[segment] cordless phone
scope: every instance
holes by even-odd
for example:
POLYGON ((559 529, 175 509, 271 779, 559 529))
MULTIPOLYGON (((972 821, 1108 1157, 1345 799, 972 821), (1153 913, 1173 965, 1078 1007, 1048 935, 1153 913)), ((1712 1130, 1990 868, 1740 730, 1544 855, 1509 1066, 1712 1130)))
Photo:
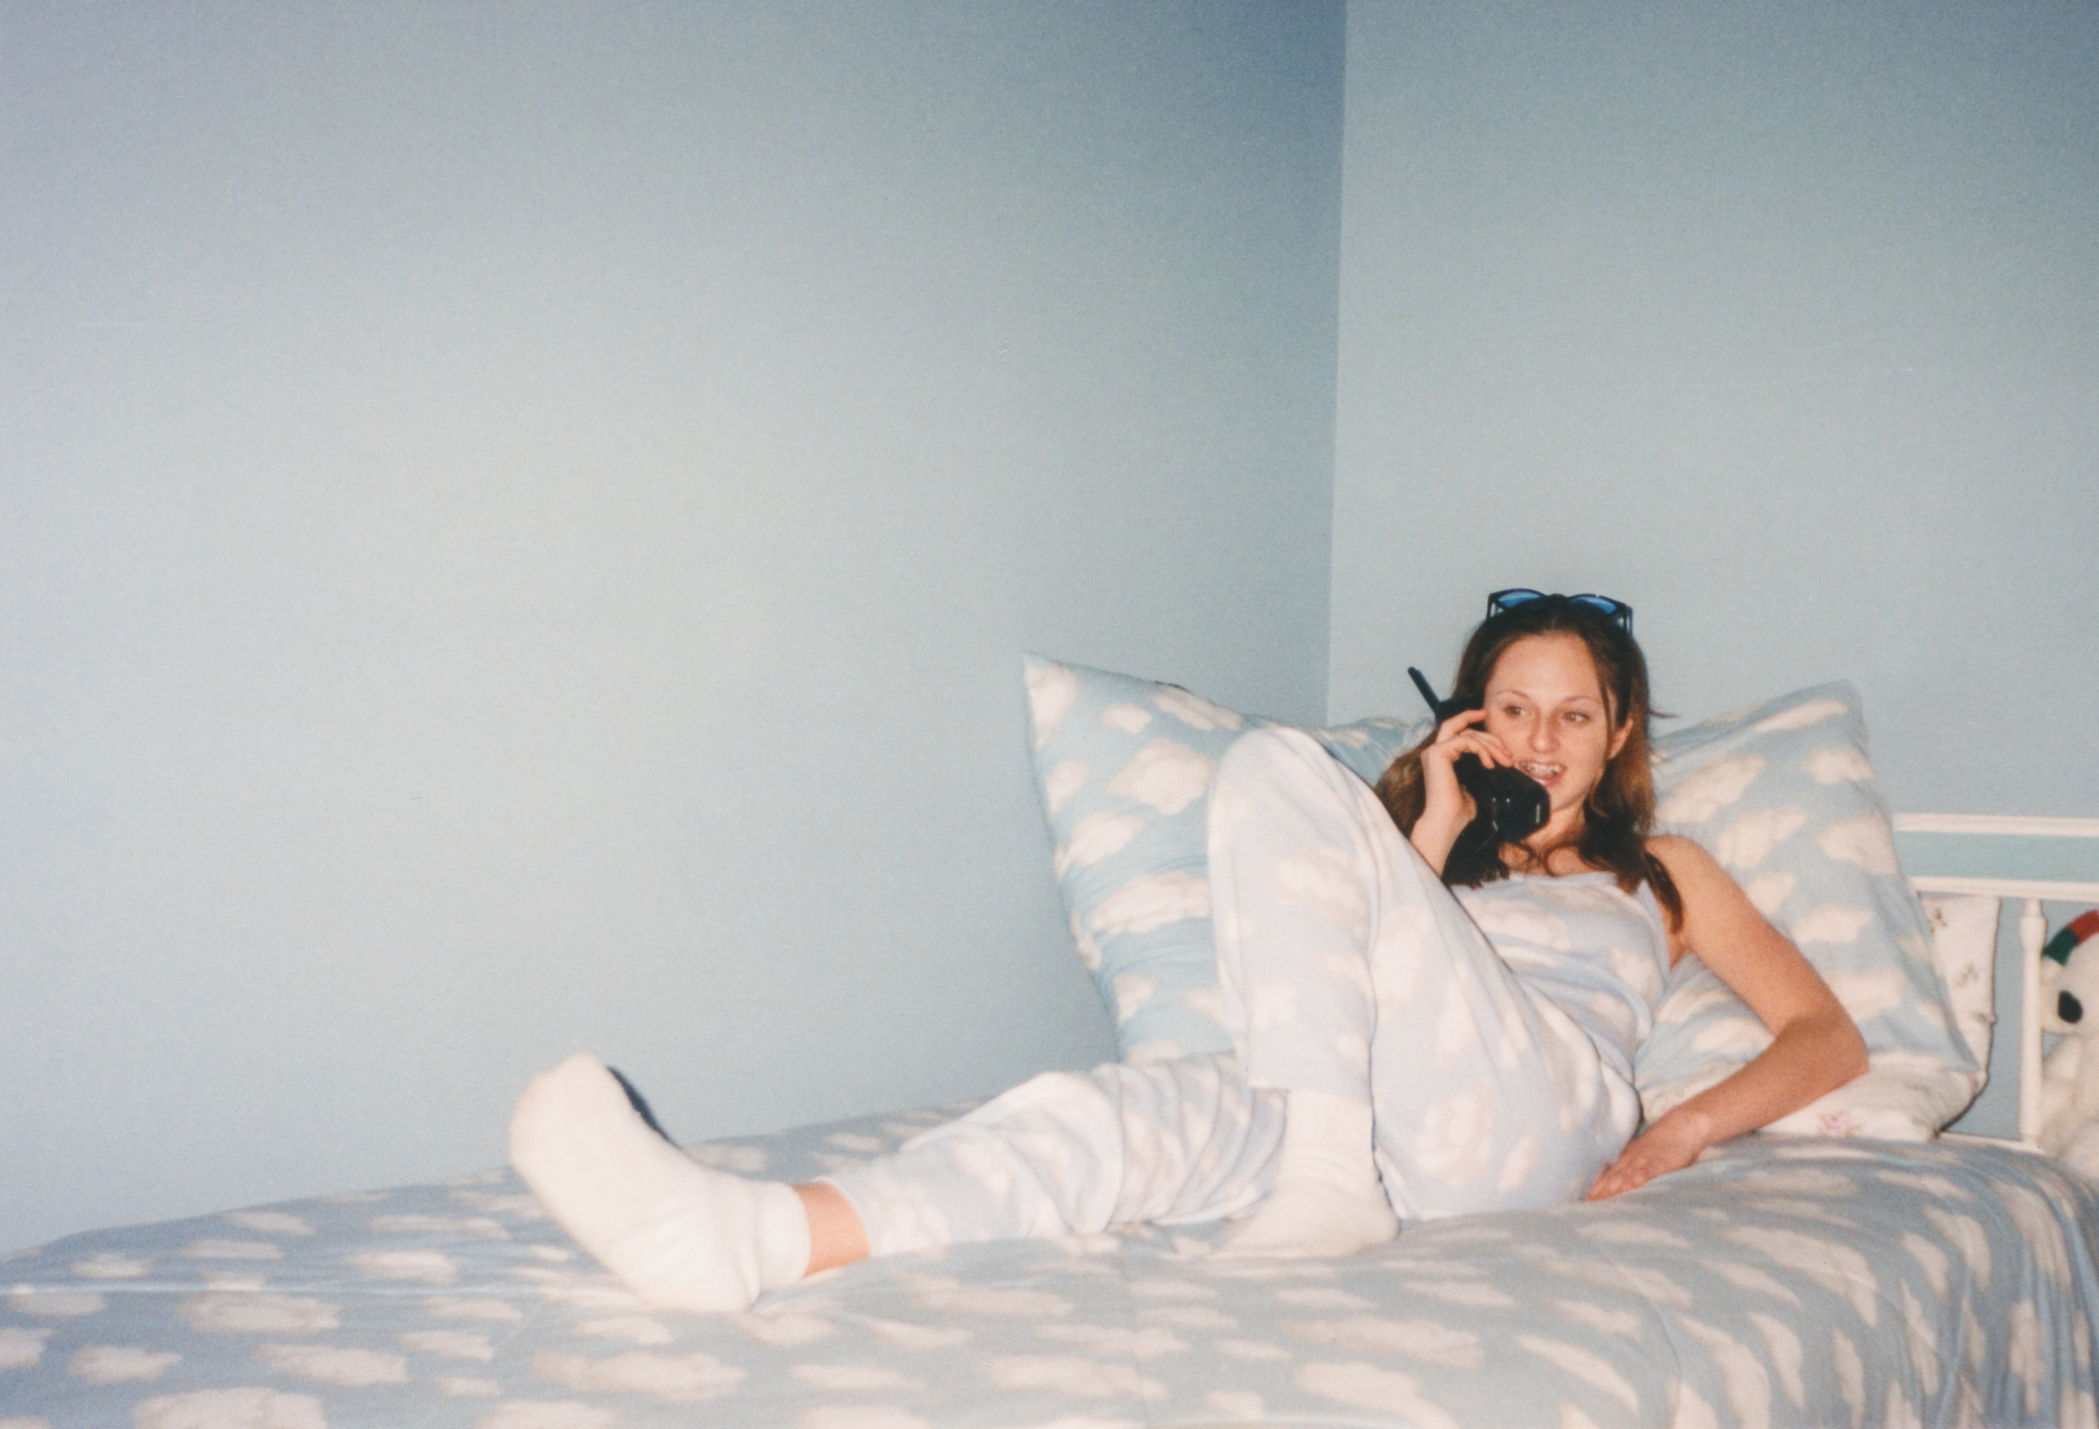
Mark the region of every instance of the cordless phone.
MULTIPOLYGON (((1550 799, 1544 787, 1514 766, 1486 766, 1475 754, 1461 754, 1452 767, 1461 787, 1472 797, 1478 812, 1460 842, 1483 839, 1490 833, 1496 843, 1520 842, 1544 826, 1550 817, 1550 799)), ((1450 718, 1475 707, 1440 700, 1420 670, 1410 667, 1408 672, 1433 713, 1439 727, 1450 718)))

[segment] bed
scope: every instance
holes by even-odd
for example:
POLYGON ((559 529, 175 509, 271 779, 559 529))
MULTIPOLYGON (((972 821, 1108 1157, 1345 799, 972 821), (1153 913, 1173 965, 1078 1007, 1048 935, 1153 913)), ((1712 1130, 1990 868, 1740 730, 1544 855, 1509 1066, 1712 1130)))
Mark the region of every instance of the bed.
MULTIPOLYGON (((1741 759, 1797 763, 1771 739, 1845 722, 1797 713, 1847 699, 1823 689, 1723 718, 1675 749, 1664 814, 1726 848, 1740 874, 1766 879, 1761 898, 1794 934, 1827 932, 1832 895, 1765 861, 1804 833, 1891 904, 1872 919, 1946 1010, 1931 1066, 1883 969, 1865 973, 1811 947, 1868 1032, 1879 1087, 1717 1149, 1694 1166, 1611 1202, 1414 1225, 1389 1245, 1342 1261, 1216 1262, 1221 1227, 1132 1227, 1093 1237, 983 1245, 877 1260, 811 1278, 733 1316, 651 1311, 583 1256, 508 1170, 80 1235, 0 1258, 0 1426, 271 1429, 364 1425, 555 1429, 685 1424, 855 1429, 1245 1425, 1484 1426, 2014 1424, 2099 1426, 2099 1188, 2032 1149, 2040 1036, 2031 979, 2045 926, 2040 899, 2099 901, 2099 822, 1880 818, 1886 848, 1861 838, 1848 808, 1814 810, 1777 836, 1806 795, 1743 778, 1741 759), (1997 1061, 2028 1072, 2012 1123, 1996 1138, 1936 1134, 1980 1082, 1995 993, 1990 965, 2000 896, 2015 900, 2002 972, 2028 994, 1997 1061)), ((1215 1034, 1189 917, 1149 921, 1191 877, 1186 841, 1144 847, 1199 797, 1137 829, 1095 822, 1182 800, 1160 758, 1108 794, 1170 719, 1229 739, 1240 726, 1169 687, 1039 677, 1030 665, 1037 763, 1076 939, 1134 1056, 1168 1055, 1215 1034), (1059 728, 1136 740, 1127 754, 1073 754, 1059 728)), ((886 1149, 965 1108, 944 1106, 703 1144, 691 1156, 740 1173, 801 1180, 886 1149)), ((1755 1043, 1691 972, 1671 991, 1641 1088, 1658 1105, 1715 1073, 1686 1055, 1752 1056, 1755 1043)), ((1321 734, 1336 752, 1370 768, 1412 731, 1378 722, 1321 734)), ((1850 798, 1879 799, 1869 772, 1820 754, 1808 759, 1850 798)))

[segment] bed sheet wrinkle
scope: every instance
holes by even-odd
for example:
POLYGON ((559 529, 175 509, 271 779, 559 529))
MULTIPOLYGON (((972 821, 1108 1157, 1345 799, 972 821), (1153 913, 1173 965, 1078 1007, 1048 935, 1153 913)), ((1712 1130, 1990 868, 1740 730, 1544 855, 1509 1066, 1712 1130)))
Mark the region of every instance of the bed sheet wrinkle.
MULTIPOLYGON (((1231 1424, 1398 1426, 1961 1423, 2095 1425, 2091 1332, 2099 1319, 2099 1191, 2034 1157, 1973 1147, 1751 1137, 1617 1202, 1420 1224, 1378 1250, 1338 1262, 1218 1262, 1207 1257, 1222 1227, 1130 1228, 1094 1237, 965 1246, 888 1258, 813 1278, 734 1316, 694 1316, 644 1307, 571 1244, 507 1172, 83 1235, 0 1261, 0 1421, 154 1429, 463 1426, 467 1429, 635 1429, 701 1422, 726 1429, 1030 1429, 1044 1425, 1162 1429, 1231 1424)), ((936 1115, 907 1113, 699 1147, 696 1158, 792 1179, 897 1144, 936 1115)))

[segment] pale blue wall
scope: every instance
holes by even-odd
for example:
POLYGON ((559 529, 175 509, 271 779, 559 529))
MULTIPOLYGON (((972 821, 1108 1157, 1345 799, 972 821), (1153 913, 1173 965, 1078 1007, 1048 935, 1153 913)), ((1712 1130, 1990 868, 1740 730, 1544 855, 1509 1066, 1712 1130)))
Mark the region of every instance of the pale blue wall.
POLYGON ((1839 676, 1862 688, 1880 773, 1897 807, 1925 811, 2099 815, 2099 171, 2099 6, 1894 0, 1677 5, 1581 0, 1556 5, 1357 3, 1349 11, 1331 714, 1413 707, 1407 663, 1447 675, 1486 590, 1505 585, 1604 591, 1632 602, 1664 706, 1694 717, 1839 676))
POLYGON ((1339 5, 1055 3, 163 5, 142 3, 0 9, 0 1089, 0 1248, 86 1226, 496 1165, 508 1106, 529 1073, 578 1047, 620 1060, 689 1136, 988 1092, 1045 1065, 1086 1063, 1110 1045, 1057 913, 1024 753, 1018 658, 1024 649, 1172 677, 1248 707, 1315 716, 1324 702, 1344 38, 1339 5))
MULTIPOLYGON (((1864 692, 1878 770, 1898 809, 2099 816, 2099 164, 2099 8, 2087 4, 1847 3, 1452 5, 1358 2, 1349 14, 1330 714, 1416 708, 1404 667, 1419 662, 1445 680, 1487 590, 1506 585, 1607 592, 1633 603, 1662 706, 1696 718, 1807 684, 1848 677, 1864 692)), ((2008 1133, 2015 1105, 2009 1039, 1999 1039, 1995 1080, 1969 1128, 2008 1133)))
POLYGON ((1156 674, 1284 715, 1411 709, 1407 662, 1446 671, 1484 590, 1507 582, 1610 591, 1637 603, 1664 700, 1691 715, 1840 674, 1864 688, 1890 793, 1909 809, 2096 813, 2092 539, 2099 534, 2099 145, 2092 106, 2099 23, 2084 5, 1352 6, 1344 140, 1337 6, 832 4, 518 8, 129 5, 0 12, 0 779, 1 1246, 84 1225, 493 1165, 506 1104, 528 1071, 578 1045, 621 1059, 691 1136, 975 1092, 1108 1045, 1057 923, 1024 765, 1014 665, 1023 647, 1156 674))

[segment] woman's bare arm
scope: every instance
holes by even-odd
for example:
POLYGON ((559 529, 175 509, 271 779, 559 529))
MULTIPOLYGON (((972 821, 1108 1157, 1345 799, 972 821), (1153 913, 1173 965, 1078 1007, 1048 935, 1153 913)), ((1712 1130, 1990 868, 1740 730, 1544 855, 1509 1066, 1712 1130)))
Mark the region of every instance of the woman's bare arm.
POLYGON ((1671 943, 1672 960, 1693 951, 1773 1032, 1772 1044, 1737 1072, 1664 1115, 1632 1142, 1589 1192, 1589 1199, 1601 1199, 1634 1189, 1661 1174, 1689 1164, 1709 1146, 1767 1125, 1853 1079, 1867 1068, 1866 1048, 1854 1022, 1823 979, 1794 946, 1767 921, 1714 859, 1690 840, 1664 836, 1648 843, 1673 878, 1684 904, 1684 918, 1671 943))

